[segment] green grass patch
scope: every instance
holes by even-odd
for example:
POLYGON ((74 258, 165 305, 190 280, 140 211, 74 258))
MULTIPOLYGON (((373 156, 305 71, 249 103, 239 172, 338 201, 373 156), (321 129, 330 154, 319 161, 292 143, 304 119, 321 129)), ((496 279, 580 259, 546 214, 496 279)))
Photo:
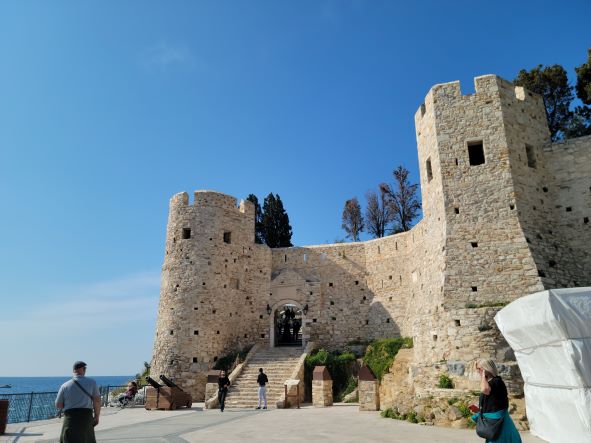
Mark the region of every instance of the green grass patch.
POLYGON ((388 370, 394 360, 396 355, 401 348, 413 348, 413 343, 412 338, 404 337, 384 339, 374 341, 368 345, 365 355, 363 358, 364 362, 372 371, 377 378, 381 380, 383 376, 388 370))
POLYGON ((465 308, 472 309, 484 308, 493 307, 503 307, 509 304, 509 302, 507 301, 503 301, 499 302, 491 302, 480 304, 471 303, 467 303, 465 304, 465 308))
POLYGON ((439 378, 439 381, 437 386, 438 388, 447 389, 453 389, 454 387, 453 381, 452 381, 450 377, 445 374, 441 374, 439 378))

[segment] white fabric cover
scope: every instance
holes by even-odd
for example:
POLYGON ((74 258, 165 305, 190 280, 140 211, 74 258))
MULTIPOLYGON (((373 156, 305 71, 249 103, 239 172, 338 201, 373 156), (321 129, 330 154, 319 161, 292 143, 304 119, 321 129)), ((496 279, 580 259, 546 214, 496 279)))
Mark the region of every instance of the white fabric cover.
POLYGON ((527 412, 532 434, 552 443, 591 443, 591 288, 547 290, 517 299, 497 313, 495 320, 502 334, 513 349, 523 377, 527 412))

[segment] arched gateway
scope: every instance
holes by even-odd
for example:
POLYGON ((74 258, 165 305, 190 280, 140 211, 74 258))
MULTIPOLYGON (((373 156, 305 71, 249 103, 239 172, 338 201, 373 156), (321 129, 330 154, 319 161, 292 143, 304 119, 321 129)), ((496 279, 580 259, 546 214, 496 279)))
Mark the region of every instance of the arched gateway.
POLYGON ((281 346, 305 347, 304 328, 307 305, 303 306, 297 301, 290 299, 282 299, 274 304, 271 308, 271 313, 269 317, 270 338, 269 342, 270 348, 281 346))

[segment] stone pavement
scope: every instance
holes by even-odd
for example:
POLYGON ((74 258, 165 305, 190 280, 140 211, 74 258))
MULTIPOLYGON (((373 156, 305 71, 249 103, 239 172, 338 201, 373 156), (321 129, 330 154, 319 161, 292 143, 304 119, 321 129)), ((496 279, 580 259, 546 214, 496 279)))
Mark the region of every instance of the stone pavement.
MULTIPOLYGON (((377 442, 448 443, 483 442, 473 431, 417 425, 390 419, 381 418, 377 412, 359 412, 357 405, 338 404, 329 408, 314 408, 310 406, 297 409, 259 411, 255 410, 230 409, 221 414, 218 410, 203 410, 203 403, 194 403, 191 410, 161 411, 147 411, 140 407, 126 409, 104 408, 101 417, 101 421, 96 430, 97 440, 105 442, 126 442, 133 441, 145 443, 176 442, 182 443, 191 442, 303 442, 377 442)), ((0 437, 0 442, 58 442, 62 422, 56 419, 44 421, 8 425, 6 434, 0 437)), ((543 441, 525 432, 522 443, 542 443, 543 441)))

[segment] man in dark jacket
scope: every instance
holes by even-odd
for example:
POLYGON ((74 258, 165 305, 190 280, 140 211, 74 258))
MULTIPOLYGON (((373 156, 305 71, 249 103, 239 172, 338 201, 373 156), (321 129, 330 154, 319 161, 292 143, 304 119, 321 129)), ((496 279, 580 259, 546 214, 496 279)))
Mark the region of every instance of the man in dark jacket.
POLYGON ((218 399, 220 407, 220 411, 223 412, 225 407, 225 400, 227 395, 228 389, 230 386, 230 381, 226 374, 225 370, 221 370, 219 375, 218 382, 218 399))
POLYGON ((266 386, 268 379, 266 375, 263 371, 263 367, 259 369, 259 374, 257 378, 257 382, 259 386, 258 391, 258 405, 256 409, 260 409, 262 400, 264 401, 264 405, 263 409, 267 409, 266 386))

